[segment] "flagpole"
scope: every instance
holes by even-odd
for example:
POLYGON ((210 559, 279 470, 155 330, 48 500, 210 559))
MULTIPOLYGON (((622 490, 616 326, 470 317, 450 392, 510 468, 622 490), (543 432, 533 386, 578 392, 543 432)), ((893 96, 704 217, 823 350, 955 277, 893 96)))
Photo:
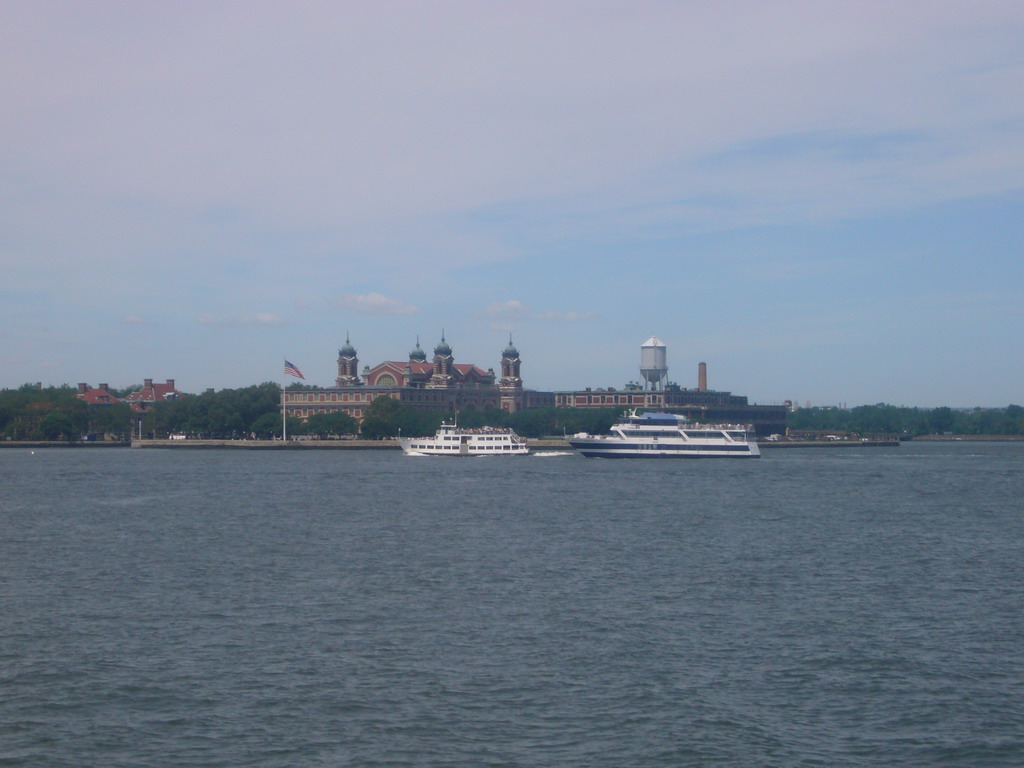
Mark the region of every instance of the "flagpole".
MULTIPOLYGON (((287 416, 286 409, 286 386, 283 383, 281 393, 282 427, 282 440, 287 441, 287 425, 286 420, 287 416)), ((297 367, 285 359, 284 362, 284 374, 291 375, 304 380, 305 378, 297 367)))

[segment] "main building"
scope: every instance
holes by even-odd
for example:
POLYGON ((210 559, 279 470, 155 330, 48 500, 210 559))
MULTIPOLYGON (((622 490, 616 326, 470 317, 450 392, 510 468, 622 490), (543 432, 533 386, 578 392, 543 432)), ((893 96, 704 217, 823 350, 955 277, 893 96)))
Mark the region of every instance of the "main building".
POLYGON ((746 397, 707 388, 707 365, 699 363, 696 389, 662 382, 666 373, 664 347, 655 337, 645 343, 641 369, 652 388, 631 384, 622 389, 604 388, 562 392, 547 392, 525 389, 521 375, 521 357, 511 337, 499 360, 500 375, 471 363, 456 363, 453 351, 443 333, 430 360, 418 341, 406 360, 387 360, 360 370, 357 352, 348 337, 338 353, 335 387, 287 390, 283 396, 288 415, 306 419, 315 414, 341 411, 361 421, 369 404, 382 395, 416 408, 451 412, 498 409, 511 413, 525 409, 556 406, 578 408, 640 408, 682 413, 699 422, 752 423, 759 435, 785 432, 787 405, 750 405, 746 397))
POLYGON ((492 368, 484 370, 472 363, 456 363, 452 349, 443 334, 430 361, 417 340, 415 347, 404 361, 387 360, 359 371, 357 352, 348 337, 339 351, 337 362, 338 373, 334 387, 314 390, 290 389, 284 395, 288 415, 306 418, 314 414, 342 411, 360 422, 369 403, 384 395, 416 408, 451 411, 500 409, 510 413, 518 410, 554 405, 553 394, 524 389, 520 371, 521 359, 511 337, 500 358, 500 379, 492 368))

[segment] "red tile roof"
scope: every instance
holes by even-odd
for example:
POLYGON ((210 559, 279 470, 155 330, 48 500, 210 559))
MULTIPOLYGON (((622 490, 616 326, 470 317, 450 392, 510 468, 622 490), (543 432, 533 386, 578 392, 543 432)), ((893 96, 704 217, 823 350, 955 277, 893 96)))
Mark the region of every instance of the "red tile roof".
POLYGON ((463 375, 468 374, 471 370, 480 376, 486 376, 489 374, 473 364, 454 364, 453 367, 463 375))
POLYGON ((125 401, 131 404, 137 409, 144 404, 148 404, 166 400, 176 399, 180 393, 176 390, 174 380, 169 378, 166 383, 160 384, 154 384, 151 379, 147 379, 144 386, 141 390, 131 393, 124 398, 125 401))
POLYGON ((102 384, 96 388, 89 387, 87 384, 80 384, 76 396, 90 405, 105 405, 120 402, 120 400, 111 393, 109 391, 106 384, 102 384))
POLYGON ((374 368, 387 367, 398 372, 403 372, 408 364, 411 373, 415 375, 429 374, 432 373, 433 367, 432 363, 427 362, 405 361, 384 361, 374 368))

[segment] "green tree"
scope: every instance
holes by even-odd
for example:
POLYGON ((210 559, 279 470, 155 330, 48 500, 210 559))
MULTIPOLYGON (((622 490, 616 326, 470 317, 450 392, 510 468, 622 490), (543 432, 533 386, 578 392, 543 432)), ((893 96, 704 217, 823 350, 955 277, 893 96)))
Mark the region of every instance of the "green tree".
POLYGON ((551 408, 520 410, 510 415, 507 424, 522 436, 536 438, 557 432, 555 411, 551 408))
POLYGON ((198 437, 226 439, 247 437, 252 430, 251 425, 264 415, 272 415, 280 422, 280 388, 271 381, 259 385, 216 392, 210 391, 197 396, 184 394, 176 400, 155 403, 148 413, 143 426, 145 431, 160 436, 178 432, 198 437))
POLYGON ((272 437, 280 437, 282 429, 282 421, 280 417, 273 414, 263 414, 254 421, 250 426, 250 431, 254 434, 257 439, 269 439, 272 437))
POLYGON ((103 436, 110 435, 119 440, 127 440, 130 434, 132 421, 130 407, 123 403, 115 403, 110 405, 96 406, 90 407, 89 411, 88 432, 103 436))
POLYGON ((348 415, 341 412, 329 412, 331 413, 315 414, 306 420, 306 432, 320 437, 348 435, 356 433, 357 425, 355 419, 348 415))
POLYGON ((63 411, 54 410, 46 414, 40 421, 39 429, 44 439, 54 441, 62 438, 70 441, 76 437, 74 421, 70 413, 63 411))
MULTIPOLYGON (((257 418, 250 426, 249 430, 258 439, 282 438, 282 421, 280 413, 265 413, 257 418)), ((305 434, 305 426, 301 419, 289 416, 286 424, 289 435, 305 434)))
POLYGON ((360 431, 363 438, 371 440, 395 437, 399 434, 399 427, 388 419, 382 416, 365 416, 361 424, 360 431))
POLYGON ((432 411, 415 409, 408 405, 400 403, 397 399, 383 396, 376 398, 367 408, 359 430, 365 439, 377 439, 401 435, 414 436, 433 434, 445 415, 444 411, 432 411))
POLYGON ((1024 433, 1024 407, 1010 403, 1006 410, 1006 414, 1008 422, 1008 434, 1020 435, 1024 433))
POLYGON ((927 420, 927 424, 931 433, 936 434, 942 434, 952 430, 954 419, 954 413, 950 407, 940 407, 932 409, 929 413, 927 420))

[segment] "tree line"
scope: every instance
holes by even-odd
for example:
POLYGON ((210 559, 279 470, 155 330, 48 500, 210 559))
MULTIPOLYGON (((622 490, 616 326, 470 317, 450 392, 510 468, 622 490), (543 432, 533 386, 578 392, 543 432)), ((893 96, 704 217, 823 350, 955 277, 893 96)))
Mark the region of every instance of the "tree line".
MULTIPOLYGON (((166 437, 172 434, 183 434, 191 437, 221 439, 251 438, 266 439, 281 436, 280 389, 274 382, 241 388, 205 392, 198 395, 182 393, 176 399, 152 403, 141 415, 122 402, 91 406, 76 396, 78 389, 67 386, 42 388, 28 383, 17 389, 0 391, 0 436, 8 440, 61 440, 74 441, 96 439, 128 440, 133 435, 141 434, 148 437, 166 437)), ((317 414, 307 420, 288 417, 287 428, 289 435, 312 435, 318 437, 336 437, 356 433, 356 421, 344 413, 317 414)), ((131 390, 112 390, 113 395, 124 398, 131 390)))
POLYGON ((897 434, 909 437, 946 434, 967 435, 1024 435, 1024 407, 1012 404, 1005 408, 961 410, 943 407, 929 409, 889 405, 882 403, 845 409, 821 407, 798 409, 787 416, 787 428, 791 430, 847 431, 862 434, 897 434))
POLYGON ((121 440, 127 439, 131 429, 131 411, 127 404, 119 403, 93 408, 76 396, 77 389, 67 386, 40 388, 36 385, 26 384, 17 389, 0 390, 0 435, 7 440, 78 440, 91 435, 108 435, 121 440))
MULTIPOLYGON (((141 417, 124 403, 90 406, 76 396, 77 390, 69 386, 41 388, 32 384, 0 391, 0 436, 6 440, 36 440, 129 439, 134 433, 156 438, 178 433, 197 438, 224 439, 247 438, 267 439, 282 436, 279 385, 268 382, 259 385, 199 394, 182 394, 176 399, 152 404, 141 417)), ((947 407, 928 409, 894 406, 882 403, 845 409, 821 407, 794 410, 786 420, 790 430, 848 431, 863 434, 898 434, 912 437, 931 434, 988 435, 1024 435, 1024 407, 1010 404, 1007 408, 958 410, 947 407)), ((498 409, 461 411, 458 415, 459 424, 468 427, 493 426, 510 428, 527 437, 606 432, 622 410, 615 408, 564 408, 548 407, 508 413, 498 409)), ((433 435, 441 421, 453 415, 448 412, 421 410, 383 395, 368 406, 359 433, 365 439, 433 435)), ((344 413, 317 414, 306 420, 288 417, 287 434, 332 438, 357 434, 356 420, 344 413)), ((120 398, 142 387, 110 391, 120 398)))
MULTIPOLYGON (((174 400, 155 403, 147 412, 142 421, 141 430, 144 435, 164 437, 175 433, 202 439, 268 439, 282 436, 281 391, 278 385, 271 381, 258 385, 237 389, 209 391, 199 395, 183 394, 174 400)), ((329 438, 355 434, 356 422, 351 416, 339 412, 315 415, 306 420, 288 416, 286 427, 289 435, 307 435, 319 438, 329 438)))
MULTIPOLYGON (((133 412, 125 402, 90 406, 76 396, 77 390, 69 386, 41 388, 28 383, 17 389, 0 391, 0 436, 7 440, 66 440, 101 439, 128 440, 134 435, 163 438, 176 433, 199 439, 268 439, 282 436, 279 386, 271 381, 259 385, 193 394, 181 393, 176 399, 152 403, 143 414, 133 412)), ((314 415, 305 420, 288 416, 286 427, 289 436, 307 435, 319 438, 345 437, 357 434, 366 439, 432 435, 443 420, 454 415, 447 412, 417 409, 384 395, 368 405, 360 430, 352 417, 340 412, 314 415)), ((617 409, 540 408, 510 414, 500 410, 465 410, 458 415, 459 423, 467 427, 491 426, 512 428, 526 437, 606 431, 621 411, 617 409)), ((123 397, 133 389, 111 390, 112 395, 123 397)))

